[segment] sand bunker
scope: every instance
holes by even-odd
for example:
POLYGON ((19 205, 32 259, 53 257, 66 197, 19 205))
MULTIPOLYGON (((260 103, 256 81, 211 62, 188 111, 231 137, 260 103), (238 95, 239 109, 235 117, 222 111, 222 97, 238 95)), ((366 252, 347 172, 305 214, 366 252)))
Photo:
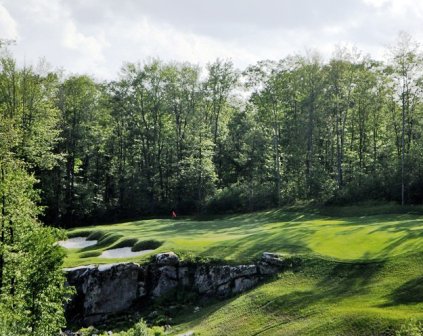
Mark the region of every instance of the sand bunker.
POLYGON ((102 253, 99 257, 102 258, 127 258, 134 257, 146 254, 151 252, 154 250, 144 250, 135 252, 131 251, 131 247, 122 247, 124 248, 119 248, 107 250, 102 253))
POLYGON ((87 240, 87 238, 83 237, 75 237, 65 240, 57 242, 59 243, 57 244, 61 246, 68 249, 77 249, 84 248, 90 246, 96 245, 97 244, 97 240, 87 240))

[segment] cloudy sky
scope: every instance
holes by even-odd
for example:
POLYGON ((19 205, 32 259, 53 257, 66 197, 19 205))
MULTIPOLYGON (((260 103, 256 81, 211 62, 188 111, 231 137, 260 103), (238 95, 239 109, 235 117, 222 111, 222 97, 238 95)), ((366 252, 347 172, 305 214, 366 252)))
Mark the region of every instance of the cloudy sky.
POLYGON ((423 0, 114 0, 0 0, 0 38, 16 39, 17 43, 11 49, 19 62, 34 63, 43 56, 54 67, 64 68, 70 73, 88 73, 102 79, 114 78, 124 61, 136 62, 155 57, 165 60, 188 61, 198 64, 204 64, 218 58, 230 58, 240 68, 262 59, 279 59, 292 53, 304 53, 309 49, 320 51, 324 57, 329 57, 336 45, 354 46, 378 58, 382 57, 387 45, 393 43, 399 31, 407 31, 418 41, 423 42, 423 0))

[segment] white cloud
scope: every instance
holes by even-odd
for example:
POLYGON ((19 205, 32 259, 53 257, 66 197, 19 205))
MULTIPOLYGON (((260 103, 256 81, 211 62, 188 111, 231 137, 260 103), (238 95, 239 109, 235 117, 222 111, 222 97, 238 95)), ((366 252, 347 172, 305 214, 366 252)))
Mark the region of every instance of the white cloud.
POLYGON ((390 0, 363 0, 365 4, 373 6, 377 8, 379 8, 386 4, 390 2, 390 0))
POLYGON ((18 37, 18 33, 17 24, 16 22, 10 14, 8 10, 1 4, 0 5, 0 39, 17 39, 18 37))
MULTIPOLYGON (((56 23, 61 21, 60 20, 69 16, 69 12, 66 7, 63 6, 63 2, 60 0, 26 0, 22 6, 22 10, 26 12, 31 15, 31 21, 40 24, 56 23)), ((18 2, 23 0, 17 0, 18 2)))
POLYGON ((104 61, 103 49, 107 44, 104 39, 100 37, 88 36, 78 31, 73 21, 69 20, 64 24, 63 38, 62 43, 64 47, 75 50, 84 55, 92 58, 97 61, 104 61))
POLYGON ((201 3, 197 0, 118 0, 0 0, 0 37, 7 33, 9 38, 19 36, 18 43, 13 49, 17 60, 34 61, 44 56, 55 66, 62 67, 73 73, 87 73, 110 79, 115 77, 123 61, 136 62, 156 56, 164 60, 187 61, 197 64, 203 64, 218 58, 231 58, 236 65, 241 68, 262 59, 278 59, 292 53, 303 53, 309 49, 319 50, 325 57, 330 56, 337 45, 355 45, 364 52, 379 57, 387 44, 392 43, 400 30, 408 31, 416 39, 422 41, 423 0, 318 0, 230 0, 208 0, 201 3))
POLYGON ((417 0, 363 0, 364 3, 379 9, 382 8, 386 9, 387 19, 389 17, 388 13, 395 17, 407 17, 405 16, 423 18, 423 1, 417 0))
MULTIPOLYGON (((145 17, 138 22, 119 27, 118 31, 122 32, 123 37, 125 31, 131 31, 127 38, 131 45, 140 55, 158 57, 171 60, 184 61, 188 61, 196 63, 205 63, 213 60, 219 57, 224 58, 246 59, 253 60, 255 56, 246 49, 226 41, 218 40, 214 38, 193 33, 179 30, 169 25, 156 23, 145 17)), ((113 30, 117 29, 114 26, 113 30)))

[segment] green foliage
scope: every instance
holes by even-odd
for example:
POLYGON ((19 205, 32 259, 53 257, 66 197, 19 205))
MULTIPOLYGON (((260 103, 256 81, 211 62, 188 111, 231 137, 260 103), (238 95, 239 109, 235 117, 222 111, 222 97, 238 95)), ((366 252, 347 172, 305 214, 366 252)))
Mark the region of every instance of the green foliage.
POLYGON ((217 60, 203 68, 187 63, 163 62, 159 60, 125 64, 116 81, 99 83, 86 76, 71 76, 65 79, 44 69, 18 68, 11 56, 1 57, 0 98, 0 131, 11 152, 27 163, 40 179, 46 221, 55 225, 76 226, 129 219, 147 215, 168 214, 173 208, 179 214, 249 211, 303 202, 342 204, 366 200, 401 201, 403 191, 405 203, 418 204, 423 201, 421 164, 423 160, 421 119, 423 103, 421 94, 423 59, 421 49, 407 34, 402 33, 390 51, 390 57, 384 62, 364 56, 354 50, 339 47, 329 60, 325 61, 316 53, 286 57, 278 61, 261 61, 239 72, 230 61, 217 60))
POLYGON ((80 329, 79 331, 82 335, 83 336, 92 336, 94 334, 98 334, 98 330, 92 326, 89 327, 80 329))
POLYGON ((70 291, 65 288, 62 268, 64 252, 54 243, 65 235, 56 230, 41 226, 37 219, 39 209, 34 202, 39 198, 33 188, 34 180, 18 163, 2 161, 0 165, 0 169, 2 173, 0 185, 0 198, 2 199, 1 212, 0 270, 1 274, 0 283, 0 302, 3 324, 2 331, 5 335, 12 334, 17 336, 22 335, 54 335, 65 323, 63 313, 63 303, 70 291))
POLYGON ((222 190, 218 191, 214 197, 210 198, 207 204, 207 209, 209 213, 229 213, 227 212, 235 213, 240 211, 244 211, 247 209, 251 211, 256 210, 260 210, 272 207, 275 203, 273 185, 269 183, 251 186, 247 184, 237 183, 239 184, 232 185, 222 190))
POLYGON ((42 208, 38 204, 41 195, 34 187, 37 182, 33 172, 52 168, 60 156, 53 153, 52 149, 57 141, 58 132, 56 128, 58 115, 54 100, 54 95, 57 83, 57 76, 49 73, 36 72, 31 68, 18 69, 10 56, 0 57, 0 322, 0 334, 17 336, 24 335, 56 335, 65 323, 63 305, 71 291, 65 287, 65 281, 62 269, 64 254, 63 249, 56 245, 57 240, 64 238, 64 233, 55 229, 42 226, 38 218, 42 213, 42 208))
MULTIPOLYGON (((323 204, 345 204, 369 200, 400 201, 403 188, 405 203, 418 204, 423 201, 421 164, 423 160, 421 119, 423 102, 421 97, 423 60, 421 51, 406 34, 401 34, 387 61, 383 62, 366 57, 353 50, 338 48, 331 59, 325 61, 316 53, 290 56, 278 61, 260 61, 239 73, 230 61, 217 60, 203 68, 187 63, 163 62, 159 60, 124 64, 116 82, 98 83, 86 76, 74 76, 61 80, 52 74, 42 77, 42 86, 33 93, 38 98, 44 91, 47 98, 36 110, 31 106, 14 110, 27 121, 28 110, 36 116, 29 131, 23 139, 18 132, 9 132, 10 142, 19 154, 33 164, 58 160, 59 164, 51 171, 36 172, 43 192, 43 204, 47 205, 46 220, 57 225, 76 226, 167 214, 173 209, 179 214, 249 211, 304 202, 323 204), (39 127, 43 120, 49 126, 59 121, 60 131, 46 132, 52 127, 39 127)), ((29 71, 17 71, 13 61, 4 62, 5 74, 3 84, 5 91, 11 84, 11 75, 18 76, 18 96, 24 105, 25 83, 33 83, 39 78, 29 71)), ((10 109, 6 101, 3 108, 10 109)), ((4 127, 14 127, 3 122, 4 127)))
POLYGON ((422 336, 423 334, 423 326, 421 322, 414 321, 410 321, 402 325, 398 331, 396 331, 395 336, 422 336))
POLYGON ((165 333, 163 327, 155 326, 154 325, 151 329, 151 336, 161 336, 165 335, 165 333))
POLYGON ((147 324, 142 320, 141 320, 131 329, 127 332, 128 335, 133 336, 150 336, 150 333, 147 324))
POLYGON ((2 135, 2 140, 0 145, 2 152, 2 159, 4 159, 5 151, 15 155, 26 162, 27 166, 50 170, 60 156, 53 153, 53 147, 57 143, 59 132, 56 127, 59 120, 59 113, 54 100, 58 82, 57 75, 46 72, 42 63, 36 71, 31 67, 20 69, 16 66, 15 60, 9 56, 0 56, 0 131, 2 135))
POLYGON ((148 327, 145 321, 141 319, 140 321, 136 323, 133 327, 126 331, 118 333, 115 335, 124 336, 160 336, 165 335, 164 330, 162 327, 155 326, 151 328, 148 327))

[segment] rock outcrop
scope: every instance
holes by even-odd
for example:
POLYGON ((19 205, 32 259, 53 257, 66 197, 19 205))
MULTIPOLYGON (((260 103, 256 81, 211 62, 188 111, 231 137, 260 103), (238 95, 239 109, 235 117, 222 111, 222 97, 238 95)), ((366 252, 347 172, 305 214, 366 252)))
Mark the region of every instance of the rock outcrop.
POLYGON ((110 264, 106 265, 81 267, 66 270, 67 280, 70 285, 75 286, 76 293, 70 302, 66 305, 66 315, 72 320, 79 320, 88 325, 95 323, 114 313, 124 311, 129 308, 140 299, 146 296, 147 292, 145 287, 147 275, 147 268, 133 263, 122 263, 120 264, 110 264))
POLYGON ((255 264, 234 266, 226 265, 188 264, 181 263, 177 255, 172 252, 156 254, 153 264, 143 266, 133 263, 124 263, 95 266, 84 266, 65 270, 68 284, 75 287, 76 292, 66 307, 66 316, 70 322, 86 325, 95 324, 104 320, 111 315, 124 312, 136 306, 140 306, 178 290, 183 290, 196 293, 201 296, 224 298, 236 294, 241 293, 254 287, 267 276, 272 275, 292 266, 292 260, 272 253, 264 253, 261 260, 255 264))

